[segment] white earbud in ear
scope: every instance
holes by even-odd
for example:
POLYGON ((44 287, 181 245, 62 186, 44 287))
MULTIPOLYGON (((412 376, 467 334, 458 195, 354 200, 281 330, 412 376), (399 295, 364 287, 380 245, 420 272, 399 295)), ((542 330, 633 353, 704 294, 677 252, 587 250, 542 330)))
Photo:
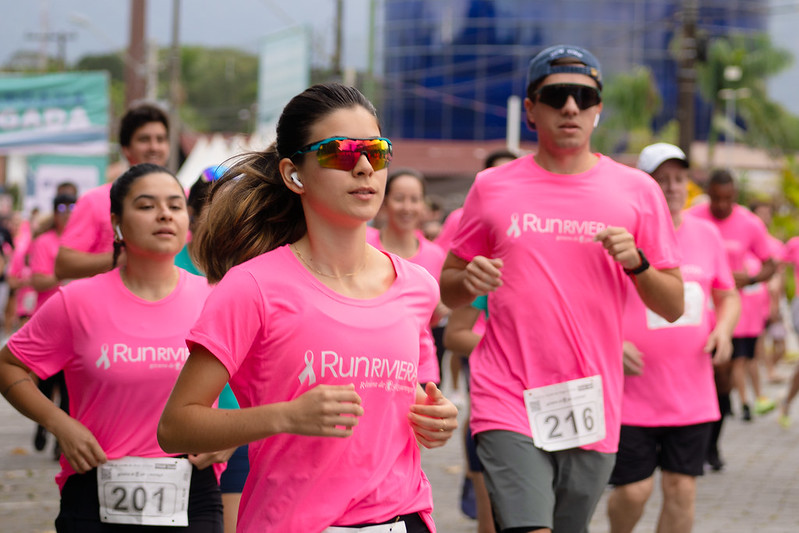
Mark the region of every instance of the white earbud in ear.
POLYGON ((298 187, 302 188, 303 186, 302 182, 298 179, 298 175, 297 172, 293 172, 290 174, 290 178, 294 184, 298 187))
POLYGON ((115 225, 114 229, 117 237, 120 241, 124 240, 124 238, 122 234, 121 229, 119 225, 115 225))
POLYGON ((598 113, 595 117, 594 122, 594 127, 596 128, 598 126, 600 118, 600 116, 598 113))

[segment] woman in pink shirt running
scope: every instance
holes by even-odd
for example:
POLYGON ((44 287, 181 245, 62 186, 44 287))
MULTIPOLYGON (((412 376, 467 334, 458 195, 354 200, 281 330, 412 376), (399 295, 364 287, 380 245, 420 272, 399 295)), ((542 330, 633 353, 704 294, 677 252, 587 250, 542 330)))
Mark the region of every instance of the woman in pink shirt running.
POLYGON ((419 444, 430 448, 444 445, 457 426, 457 410, 432 383, 421 389, 417 379, 421 341, 439 297, 436 282, 423 268, 366 244, 366 226, 381 206, 392 142, 382 137, 375 109, 356 89, 336 84, 313 86, 288 102, 277 125, 277 141, 262 152, 247 155, 230 169, 211 193, 209 208, 197 236, 200 263, 211 282, 218 282, 188 340, 192 352, 161 418, 158 441, 171 452, 203 452, 249 444, 250 472, 242 494, 238 526, 240 532, 349 531, 385 523, 381 531, 433 532, 431 487, 421 468, 419 444), (228 380, 242 408, 227 412, 210 407, 228 380))
MULTIPOLYGON (((387 179, 383 207, 386 217, 386 224, 382 229, 367 234, 367 242, 378 249, 395 254, 425 268, 437 281, 447 253, 437 245, 426 238, 420 230, 424 214, 426 189, 423 175, 414 169, 407 168, 392 172, 387 179)), ((443 340, 443 325, 438 325, 450 312, 440 301, 431 320, 431 341, 435 339, 435 345, 423 352, 419 373, 420 384, 431 381, 439 385, 441 380, 440 367, 444 353, 443 340)))
POLYGON ((185 458, 170 456, 159 447, 156 437, 158 418, 188 354, 184 336, 195 321, 210 290, 205 279, 173 266, 174 257, 185 243, 188 227, 186 200, 180 182, 164 168, 151 164, 135 165, 113 183, 110 191, 111 218, 116 236, 115 259, 124 246, 127 258, 125 266, 60 287, 0 351, 0 391, 13 406, 56 436, 63 452, 60 473, 55 477, 61 491, 61 505, 55 528, 60 533, 108 533, 122 531, 186 531, 198 533, 222 533, 222 508, 216 470, 207 466, 227 459, 232 451, 185 458), (28 375, 32 372, 44 379, 63 369, 70 397, 69 415, 40 393, 28 375))

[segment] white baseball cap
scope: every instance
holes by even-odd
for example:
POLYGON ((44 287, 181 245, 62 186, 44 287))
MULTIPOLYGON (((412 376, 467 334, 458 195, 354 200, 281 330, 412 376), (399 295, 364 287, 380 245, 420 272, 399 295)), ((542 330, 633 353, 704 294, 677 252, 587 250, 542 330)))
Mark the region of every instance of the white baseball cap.
POLYGON ((680 148, 672 144, 666 143, 656 143, 645 147, 641 152, 637 164, 637 168, 650 174, 666 161, 674 159, 679 161, 688 169, 689 164, 685 154, 680 148))

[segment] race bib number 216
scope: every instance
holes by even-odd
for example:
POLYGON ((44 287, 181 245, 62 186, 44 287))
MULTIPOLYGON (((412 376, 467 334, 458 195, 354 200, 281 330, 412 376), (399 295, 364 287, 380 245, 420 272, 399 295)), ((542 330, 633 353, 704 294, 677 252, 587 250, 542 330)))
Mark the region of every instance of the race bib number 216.
POLYGON ((604 401, 601 376, 596 375, 523 391, 525 404, 535 446, 547 451, 557 451, 586 445, 605 439, 604 401))

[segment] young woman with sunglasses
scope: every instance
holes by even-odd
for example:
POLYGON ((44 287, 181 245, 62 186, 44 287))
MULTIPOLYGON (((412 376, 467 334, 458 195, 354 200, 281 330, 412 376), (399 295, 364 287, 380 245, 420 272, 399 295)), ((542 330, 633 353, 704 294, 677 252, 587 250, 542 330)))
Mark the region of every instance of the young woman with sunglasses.
POLYGON ((61 508, 55 524, 57 532, 178 531, 222 533, 222 508, 215 468, 206 468, 213 463, 226 460, 232 451, 184 458, 170 456, 159 447, 156 437, 158 418, 188 353, 184 338, 195 321, 210 290, 205 279, 188 273, 172 263, 185 242, 188 226, 185 195, 177 179, 161 166, 142 163, 131 168, 116 180, 110 189, 111 221, 117 238, 114 243, 115 257, 124 245, 127 257, 126 265, 90 278, 75 281, 57 290, 0 352, 0 390, 12 405, 56 435, 63 452, 60 472, 56 479, 61 491, 61 508), (43 378, 63 369, 70 396, 70 415, 62 411, 40 393, 29 377, 31 371, 43 378))
POLYGON ((197 236, 199 261, 211 282, 218 282, 188 340, 192 352, 160 420, 159 440, 166 451, 203 452, 250 443, 250 471, 240 503, 239 532, 348 531, 379 524, 415 532, 433 531, 431 486, 421 469, 419 444, 430 448, 444 445, 457 425, 457 409, 430 383, 422 390, 417 381, 420 346, 439 296, 435 280, 422 268, 392 254, 380 252, 366 243, 366 225, 381 205, 392 147, 382 136, 374 107, 355 89, 334 83, 311 87, 288 102, 277 124, 277 141, 263 152, 247 155, 232 167, 211 193, 210 203, 197 236), (210 406, 228 380, 242 408, 226 412, 210 406))
MULTIPOLYGON (((389 176, 386 183, 383 209, 386 216, 386 225, 378 231, 367 233, 367 242, 378 249, 395 254, 425 268, 438 281, 446 254, 439 246, 426 239, 420 230, 425 207, 425 184, 423 175, 414 169, 399 169, 389 176)), ((438 342, 422 353, 418 376, 420 383, 433 382, 440 385, 440 367, 443 354, 443 342, 438 342)), ((450 311, 439 302, 430 324, 434 329, 450 311)), ((437 332, 443 336, 443 328, 436 328, 437 332)))

